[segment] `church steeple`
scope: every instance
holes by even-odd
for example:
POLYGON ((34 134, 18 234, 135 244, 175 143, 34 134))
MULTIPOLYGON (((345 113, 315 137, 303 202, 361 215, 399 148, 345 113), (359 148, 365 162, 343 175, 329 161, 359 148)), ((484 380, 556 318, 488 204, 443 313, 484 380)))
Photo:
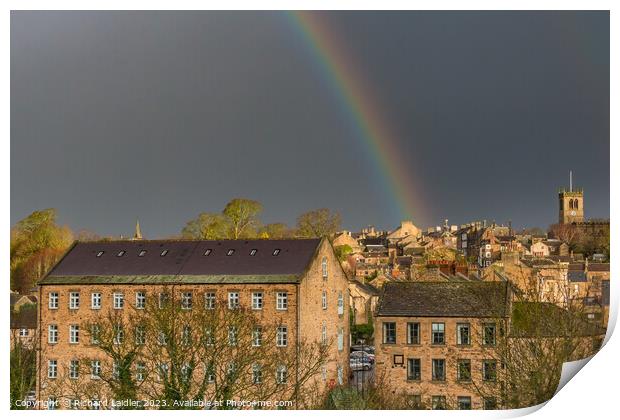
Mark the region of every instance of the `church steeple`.
POLYGON ((143 238, 141 232, 139 221, 137 218, 136 224, 135 231, 133 239, 136 240, 144 239, 143 238))

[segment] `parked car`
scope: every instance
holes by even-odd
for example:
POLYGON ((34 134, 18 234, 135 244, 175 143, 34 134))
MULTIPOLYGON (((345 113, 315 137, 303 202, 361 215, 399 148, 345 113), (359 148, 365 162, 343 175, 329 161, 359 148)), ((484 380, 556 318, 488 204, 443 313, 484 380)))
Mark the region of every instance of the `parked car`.
POLYGON ((372 369, 372 363, 371 363, 369 358, 363 357, 352 357, 350 360, 350 369, 353 371, 357 371, 362 370, 366 371, 372 369))
POLYGON ((375 352, 375 348, 374 346, 366 345, 353 345, 349 348, 352 353, 358 351, 363 351, 367 353, 374 354, 375 352))
POLYGON ((370 362, 374 364, 375 360, 375 355, 364 351, 353 351, 355 352, 351 352, 350 357, 353 358, 368 358, 370 362))

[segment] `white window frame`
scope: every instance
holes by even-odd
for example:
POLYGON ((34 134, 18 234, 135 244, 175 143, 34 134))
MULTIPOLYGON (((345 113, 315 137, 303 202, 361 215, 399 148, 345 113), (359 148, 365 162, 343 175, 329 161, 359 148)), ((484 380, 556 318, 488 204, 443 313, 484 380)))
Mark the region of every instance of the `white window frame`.
POLYGON ((48 326, 48 343, 51 344, 57 344, 58 342, 59 335, 58 326, 57 324, 51 324, 49 325, 48 326))
POLYGON ((252 337, 252 347, 260 347, 262 344, 262 327, 258 326, 257 326, 253 328, 252 337))
POLYGON ((78 344, 79 342, 79 325, 73 324, 69 326, 69 343, 72 344, 78 344))
POLYGON ((327 310, 327 291, 323 291, 322 294, 322 308, 323 310, 327 310))
POLYGON ((337 301, 338 309, 338 315, 343 315, 344 313, 344 298, 343 293, 341 290, 338 295, 338 303, 337 301))
POLYGON ((181 292, 181 308, 185 310, 191 310, 192 308, 193 293, 191 292, 181 292))
POLYGON ((20 328, 19 331, 19 336, 22 337, 28 337, 29 335, 29 330, 26 328, 20 328))
POLYGON ((286 347, 288 344, 288 330, 287 326, 282 325, 277 327, 276 340, 276 346, 279 347, 286 347))
POLYGON ((337 344, 338 346, 338 351, 343 351, 344 347, 344 328, 340 327, 339 326, 337 338, 338 342, 337 344))
POLYGON ((205 292, 205 308, 211 310, 215 309, 216 305, 216 293, 214 292, 205 292))
POLYGON ((70 361, 69 370, 69 378, 72 379, 78 379, 79 375, 79 360, 74 359, 70 361))
POLYGON ((240 304, 240 293, 235 291, 230 291, 232 292, 228 292, 228 308, 231 309, 235 309, 239 308, 240 304))
POLYGON ((322 276, 324 280, 328 278, 328 261, 326 256, 324 256, 322 257, 321 266, 322 272, 322 276))
POLYGON ((48 308, 51 309, 58 309, 59 307, 59 292, 49 292, 48 297, 48 308))
POLYGON ((327 336, 328 338, 327 331, 327 326, 325 321, 323 321, 322 328, 321 337, 321 341, 323 345, 327 345, 327 336))
POLYGON ((285 365, 281 365, 277 367, 276 374, 276 383, 279 384, 286 384, 287 382, 287 369, 285 365))
POLYGON ((283 311, 288 310, 288 293, 286 292, 277 292, 276 295, 276 310, 278 310, 283 311))
POLYGON ((137 362, 136 365, 136 380, 139 381, 144 381, 144 374, 146 370, 146 365, 142 362, 137 362))
POLYGON ((91 379, 93 379, 97 380, 101 378, 101 361, 97 359, 93 360, 91 360, 91 379))
POLYGON ((58 376, 58 361, 54 359, 50 359, 52 360, 48 360, 48 366, 47 377, 50 379, 56 379, 58 376))
POLYGON ((142 291, 138 291, 135 295, 135 305, 136 309, 145 309, 146 303, 146 292, 142 291))
POLYGON ((116 309, 123 309, 124 307, 124 293, 120 292, 114 292, 113 295, 113 308, 116 309))
POLYGON ((252 292, 252 309, 255 310, 262 310, 263 308, 264 300, 264 296, 263 292, 252 292))
POLYGON ((79 309, 80 301, 80 292, 70 292, 69 301, 69 309, 74 310, 75 310, 79 309))
POLYGON ((92 309, 96 310, 101 309, 102 303, 102 293, 100 292, 94 292, 92 293, 91 294, 91 309, 92 309))

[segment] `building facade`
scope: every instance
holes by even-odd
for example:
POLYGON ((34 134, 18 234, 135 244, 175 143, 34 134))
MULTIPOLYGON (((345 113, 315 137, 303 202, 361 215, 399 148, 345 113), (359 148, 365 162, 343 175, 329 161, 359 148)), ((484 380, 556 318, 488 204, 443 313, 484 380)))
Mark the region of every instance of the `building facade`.
MULTIPOLYGON (((213 302, 228 302, 230 310, 236 307, 251 308, 265 322, 278 321, 277 347, 297 346, 301 343, 329 343, 329 355, 320 371, 310 382, 324 388, 344 382, 348 376, 349 320, 349 300, 348 281, 327 239, 293 240, 151 241, 136 240, 75 243, 61 260, 39 284, 39 344, 37 396, 40 401, 49 401, 49 406, 67 407, 67 402, 50 393, 59 377, 77 379, 71 368, 81 359, 88 358, 94 366, 100 366, 105 355, 88 341, 84 326, 106 313, 122 314, 131 307, 142 308, 148 300, 162 299, 162 294, 172 294, 191 310, 192 305, 209 305, 213 302)), ((286 372, 285 377, 294 382, 298 372, 286 372)), ((89 380, 95 381, 99 378, 92 372, 89 380)))

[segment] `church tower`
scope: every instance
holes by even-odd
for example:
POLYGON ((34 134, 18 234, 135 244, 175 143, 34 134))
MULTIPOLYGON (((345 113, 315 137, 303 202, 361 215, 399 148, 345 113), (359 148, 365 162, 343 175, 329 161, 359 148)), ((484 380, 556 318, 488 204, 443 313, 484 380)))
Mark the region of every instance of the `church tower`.
POLYGON ((569 173, 569 189, 561 188, 559 192, 559 223, 561 224, 580 223, 584 221, 583 190, 581 189, 573 189, 572 180, 572 170, 569 173))

